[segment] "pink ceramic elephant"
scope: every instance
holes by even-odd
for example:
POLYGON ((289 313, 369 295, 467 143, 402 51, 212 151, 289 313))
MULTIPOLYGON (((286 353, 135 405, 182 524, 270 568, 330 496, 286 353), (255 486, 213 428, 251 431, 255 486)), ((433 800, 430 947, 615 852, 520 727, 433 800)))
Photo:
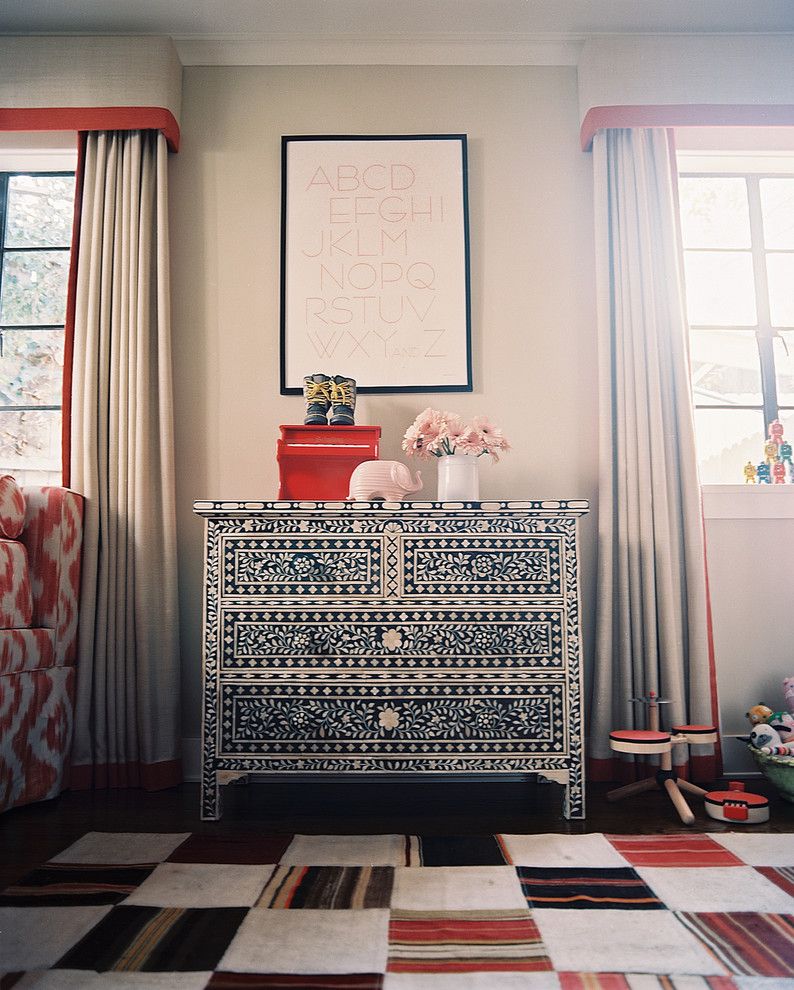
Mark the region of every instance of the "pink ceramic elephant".
POLYGON ((405 464, 395 461, 371 460, 358 465, 353 472, 350 481, 348 500, 359 501, 370 501, 377 496, 388 501, 401 501, 407 494, 419 491, 423 486, 420 472, 416 471, 416 481, 412 480, 411 473, 405 464))

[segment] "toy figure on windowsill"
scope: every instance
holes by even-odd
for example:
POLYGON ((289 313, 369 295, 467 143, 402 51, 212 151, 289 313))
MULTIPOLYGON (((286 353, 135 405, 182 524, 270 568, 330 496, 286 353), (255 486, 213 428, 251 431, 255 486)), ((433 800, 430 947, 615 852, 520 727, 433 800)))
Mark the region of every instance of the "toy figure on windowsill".
POLYGON ((755 484, 757 472, 755 465, 750 460, 745 464, 744 470, 745 484, 755 484))
POLYGON ((757 484, 771 484, 771 472, 769 463, 762 461, 757 465, 757 484))

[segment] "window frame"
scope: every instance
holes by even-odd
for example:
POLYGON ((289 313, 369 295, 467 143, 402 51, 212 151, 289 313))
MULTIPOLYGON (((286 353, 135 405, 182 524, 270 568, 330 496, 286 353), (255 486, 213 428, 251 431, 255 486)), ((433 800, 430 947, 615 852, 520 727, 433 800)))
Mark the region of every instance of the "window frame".
MULTIPOLYGON (((677 178, 739 178, 744 180, 747 192, 750 234, 750 252, 752 263, 756 310, 756 324, 747 326, 687 323, 689 332, 740 332, 754 335, 758 349, 762 399, 762 404, 697 403, 693 392, 693 410, 743 410, 760 412, 764 420, 764 437, 768 436, 769 424, 779 418, 781 412, 794 412, 794 404, 779 404, 778 399, 774 340, 779 337, 787 347, 783 333, 794 334, 794 327, 773 327, 771 317, 766 258, 769 253, 794 254, 792 249, 765 249, 760 184, 765 179, 793 179, 792 171, 731 168, 710 169, 687 167, 685 155, 678 158, 677 178)), ((748 252, 747 248, 690 248, 682 246, 682 253, 701 251, 735 253, 739 251, 748 252)))
MULTIPOLYGON (((6 246, 9 185, 12 178, 19 176, 32 176, 48 178, 76 178, 76 168, 0 168, 0 312, 2 305, 2 297, 4 262, 7 253, 22 253, 65 252, 70 264, 71 258, 72 242, 56 245, 52 244, 31 246, 6 246)), ((2 357, 4 340, 8 334, 18 332, 34 333, 48 331, 59 331, 65 337, 66 323, 42 324, 8 324, 0 322, 0 360, 2 357)), ((63 385, 61 391, 61 400, 59 404, 12 404, 0 403, 0 415, 29 412, 54 412, 63 414, 63 385)))

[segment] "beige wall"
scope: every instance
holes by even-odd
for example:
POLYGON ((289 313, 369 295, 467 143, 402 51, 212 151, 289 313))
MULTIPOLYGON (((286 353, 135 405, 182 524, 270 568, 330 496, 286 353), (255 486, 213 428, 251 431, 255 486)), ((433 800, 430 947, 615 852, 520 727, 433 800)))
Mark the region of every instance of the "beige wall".
MULTIPOLYGON (((570 67, 194 67, 184 71, 181 152, 171 159, 171 209, 179 547, 186 736, 197 736, 200 716, 200 612, 202 581, 202 526, 190 511, 194 498, 275 498, 277 483, 275 444, 279 424, 302 422, 302 399, 278 395, 279 338, 280 138, 282 134, 468 133, 474 377, 474 394, 362 396, 356 421, 383 426, 382 457, 399 457, 401 433, 419 410, 430 404, 469 415, 486 412, 504 427, 515 448, 498 466, 484 465, 481 473, 483 497, 595 498, 597 474, 597 406, 590 157, 579 151, 576 69, 570 67)), ((591 643, 595 517, 584 522, 585 634, 591 643)), ((435 493, 435 464, 425 474, 427 494, 435 493)))

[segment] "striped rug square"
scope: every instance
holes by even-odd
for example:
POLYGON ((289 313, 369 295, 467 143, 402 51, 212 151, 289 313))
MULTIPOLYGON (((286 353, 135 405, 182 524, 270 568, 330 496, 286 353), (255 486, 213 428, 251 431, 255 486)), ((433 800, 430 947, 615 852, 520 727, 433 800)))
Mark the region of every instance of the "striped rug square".
POLYGON ((206 990, 383 990, 383 974, 346 974, 338 975, 316 974, 257 974, 226 972, 215 972, 207 985, 206 990))
POLYGON ((338 867, 278 866, 274 870, 255 906, 277 909, 348 909, 389 908, 394 880, 394 867, 338 867))
POLYGON ((559 977, 560 990, 738 990, 738 985, 732 978, 723 976, 661 975, 642 973, 588 973, 560 972, 559 977))
POLYGON ((777 977, 790 977, 794 971, 794 915, 766 914, 747 912, 721 913, 695 913, 679 912, 676 917, 727 967, 729 972, 742 976, 777 977))
POLYGON ((552 967, 536 925, 528 911, 517 910, 495 911, 410 911, 392 909, 389 927, 389 953, 387 971, 398 973, 450 973, 514 971, 526 972, 549 971, 552 967))
POLYGON ((108 866, 74 863, 50 863, 29 873, 0 894, 0 906, 63 906, 116 904, 132 894, 144 880, 148 878, 155 868, 155 864, 139 866, 108 866))
POLYGON ((666 867, 724 867, 744 865, 743 861, 709 836, 701 834, 645 836, 627 836, 611 835, 607 837, 615 849, 633 866, 666 867))
POLYGON ((214 970, 248 912, 248 908, 185 909, 122 905, 114 908, 82 939, 60 959, 55 968, 106 971, 181 972, 214 970))
POLYGON ((546 869, 534 867, 517 867, 517 873, 525 896, 530 907, 581 909, 606 909, 655 910, 663 909, 665 905, 652 891, 634 869, 546 869))

